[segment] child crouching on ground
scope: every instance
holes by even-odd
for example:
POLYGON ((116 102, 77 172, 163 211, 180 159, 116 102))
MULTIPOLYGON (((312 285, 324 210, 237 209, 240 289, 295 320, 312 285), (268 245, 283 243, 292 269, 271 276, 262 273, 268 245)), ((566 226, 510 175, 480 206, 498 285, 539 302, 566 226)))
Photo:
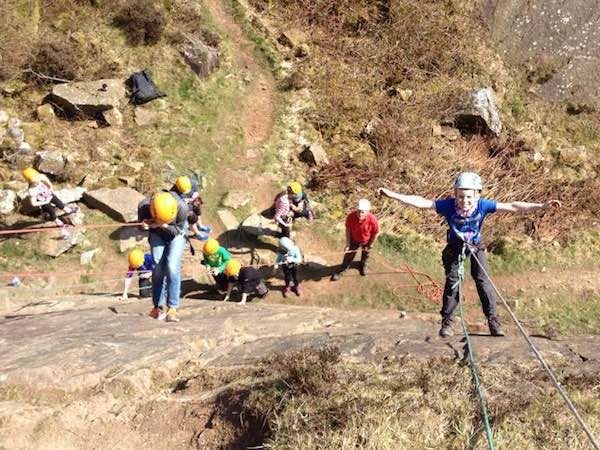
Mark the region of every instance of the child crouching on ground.
POLYGON ((516 201, 503 203, 492 200, 481 198, 482 182, 478 174, 471 172, 464 172, 459 174, 454 184, 454 197, 432 201, 416 195, 406 195, 397 193, 385 188, 379 188, 377 193, 417 208, 433 209, 445 218, 449 228, 447 234, 447 244, 442 253, 442 260, 446 276, 443 298, 443 305, 441 310, 442 324, 439 335, 444 338, 452 335, 452 324, 458 303, 459 259, 466 244, 466 256, 471 255, 471 274, 475 282, 485 316, 486 316, 491 336, 500 336, 504 335, 496 310, 496 298, 494 289, 488 276, 489 272, 484 249, 481 239, 481 228, 487 214, 498 212, 526 212, 560 206, 560 202, 554 199, 544 203, 533 203, 516 201))
POLYGON ((62 220, 57 217, 56 208, 61 209, 67 213, 71 213, 76 211, 77 207, 65 207, 64 203, 54 194, 52 184, 46 175, 40 173, 31 166, 23 170, 23 175, 28 183, 28 194, 30 198, 30 202, 32 207, 41 209, 43 220, 49 220, 54 222, 57 226, 61 227, 61 234, 63 239, 69 239, 70 235, 66 228, 66 224, 62 220))
POLYGON ((229 301, 234 286, 237 282, 238 290, 242 295, 240 305, 245 305, 249 295, 255 293, 261 298, 265 298, 269 291, 259 270, 250 266, 246 266, 242 267, 241 261, 236 259, 232 259, 227 262, 224 273, 227 278, 227 291, 223 301, 229 301))
POLYGON ((281 264, 284 275, 285 285, 282 291, 283 296, 287 297, 291 289, 297 296, 301 296, 300 289, 300 285, 297 274, 298 266, 302 261, 301 253, 299 249, 289 237, 282 237, 279 241, 280 250, 277 254, 274 266, 274 269, 278 269, 281 264), (291 281, 294 285, 290 288, 291 281))
POLYGON ((139 298, 150 298, 152 295, 152 272, 155 266, 151 253, 145 253, 139 249, 134 249, 129 252, 128 257, 129 268, 128 269, 125 280, 123 293, 121 297, 122 300, 127 300, 130 287, 135 272, 138 272, 139 294, 139 298))

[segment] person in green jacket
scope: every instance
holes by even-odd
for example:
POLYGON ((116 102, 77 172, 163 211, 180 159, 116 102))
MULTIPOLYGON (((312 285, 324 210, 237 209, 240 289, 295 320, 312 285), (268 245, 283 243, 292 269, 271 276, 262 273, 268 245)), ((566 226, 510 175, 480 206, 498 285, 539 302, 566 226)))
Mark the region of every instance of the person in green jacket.
POLYGON ((219 243, 216 239, 211 238, 206 241, 203 248, 204 257, 201 264, 207 266, 209 272, 214 278, 219 291, 225 291, 227 287, 228 279, 224 272, 226 266, 231 257, 228 251, 223 247, 219 243))

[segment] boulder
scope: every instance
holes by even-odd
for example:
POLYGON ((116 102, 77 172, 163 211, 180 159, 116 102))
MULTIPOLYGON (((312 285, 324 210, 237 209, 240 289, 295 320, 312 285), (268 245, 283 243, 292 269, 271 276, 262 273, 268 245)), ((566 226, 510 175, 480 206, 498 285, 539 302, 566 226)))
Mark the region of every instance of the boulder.
POLYGON ((9 117, 8 113, 6 111, 2 110, 0 110, 0 127, 4 127, 8 123, 9 117))
POLYGON ((193 72, 201 78, 205 78, 219 66, 220 62, 220 55, 217 49, 214 48, 207 45, 199 39, 195 38, 190 38, 180 47, 180 53, 193 72))
POLYGON ((16 198, 17 198, 16 194, 13 190, 3 189, 0 192, 0 215, 4 215, 12 213, 15 209, 16 198))
POLYGON ((278 237, 280 233, 278 225, 271 219, 268 219, 258 213, 251 215, 244 220, 241 225, 241 229, 245 232, 253 236, 269 236, 278 237))
POLYGON ((323 147, 318 143, 312 142, 304 138, 300 138, 299 143, 301 147, 301 151, 298 156, 299 159, 304 162, 311 166, 318 166, 325 165, 329 163, 328 157, 323 147))
POLYGON ((82 241, 83 237, 81 229, 77 228, 67 228, 71 236, 67 239, 63 239, 61 232, 59 229, 44 233, 39 233, 37 248, 40 253, 53 257, 57 257, 64 253, 82 241))
POLYGON ((124 81, 117 79, 102 79, 88 82, 76 82, 60 84, 54 86, 48 100, 59 107, 67 114, 72 115, 96 116, 113 108, 118 108, 126 97, 126 91, 124 81))
POLYGON ((60 177, 64 174, 67 163, 67 159, 62 152, 55 150, 43 150, 35 154, 34 163, 34 167, 40 172, 60 177))
POLYGON ((217 211, 217 214, 225 229, 229 231, 238 229, 239 223, 235 217, 229 210, 224 210, 222 209, 217 211))
POLYGON ((65 188, 55 191, 55 194, 64 204, 76 202, 80 200, 87 189, 82 187, 77 186, 73 188, 65 188))
POLYGON ((454 121, 455 127, 466 133, 475 134, 492 134, 498 136, 500 135, 502 128, 494 93, 492 89, 488 87, 471 92, 469 102, 467 106, 455 116, 454 121))
POLYGON ((114 127, 118 127, 123 125, 123 116, 119 109, 115 108, 113 108, 103 113, 103 116, 105 120, 109 125, 114 127))
POLYGON ((103 188, 84 193, 83 198, 84 202, 91 208, 99 209, 114 219, 121 222, 132 222, 137 221, 137 211, 138 205, 145 197, 140 193, 135 190, 128 187, 120 187, 115 189, 103 188))
POLYGON ((147 247, 148 243, 148 232, 140 229, 136 227, 121 227, 118 233, 119 243, 119 248, 122 253, 127 251, 133 248, 143 248, 147 247))
POLYGON ((39 120, 45 123, 52 123, 56 118, 56 116, 53 107, 48 103, 38 106, 36 112, 38 120, 39 120))
POLYGON ((223 206, 233 209, 237 209, 246 205, 250 202, 250 197, 247 193, 240 191, 229 191, 225 197, 222 202, 223 206))

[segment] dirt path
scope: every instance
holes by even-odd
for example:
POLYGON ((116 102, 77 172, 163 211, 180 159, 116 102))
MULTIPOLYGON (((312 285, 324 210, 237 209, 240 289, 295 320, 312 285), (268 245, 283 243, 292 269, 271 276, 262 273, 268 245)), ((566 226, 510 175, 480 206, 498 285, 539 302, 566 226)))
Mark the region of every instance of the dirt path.
POLYGON ((255 49, 255 44, 249 40, 239 25, 234 20, 231 14, 220 0, 205 0, 205 3, 217 25, 224 30, 231 39, 235 50, 234 55, 236 62, 242 70, 248 71, 247 77, 250 81, 249 94, 245 100, 243 107, 242 122, 241 126, 243 131, 246 145, 252 147, 264 142, 271 134, 273 123, 275 97, 274 80, 266 68, 260 64, 254 55, 255 49))

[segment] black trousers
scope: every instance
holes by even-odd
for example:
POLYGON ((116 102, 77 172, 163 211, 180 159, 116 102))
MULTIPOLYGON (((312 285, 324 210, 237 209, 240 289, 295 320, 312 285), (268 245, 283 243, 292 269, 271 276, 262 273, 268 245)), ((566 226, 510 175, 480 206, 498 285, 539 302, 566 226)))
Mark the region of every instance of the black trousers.
POLYGON ((49 203, 41 206, 41 210, 44 218, 51 221, 55 221, 57 217, 55 208, 57 207, 64 210, 65 205, 57 196, 53 194, 52 198, 49 203))
POLYGON ((349 252, 344 254, 343 260, 340 269, 341 272, 347 270, 351 264, 354 259, 356 254, 359 247, 362 247, 361 258, 360 263, 362 268, 366 263, 369 256, 369 252, 370 251, 366 250, 367 244, 362 244, 355 242, 350 241, 349 252))
MULTIPOLYGON (((458 270, 459 266, 459 258, 461 250, 449 245, 442 251, 442 260, 446 276, 443 298, 443 304, 440 313, 444 321, 451 321, 455 315, 455 311, 459 301, 457 280, 459 280, 458 270)), ((467 251, 467 256, 470 255, 471 265, 471 275, 475 282, 477 291, 481 302, 483 311, 486 317, 496 316, 496 299, 495 292, 487 276, 485 275, 484 270, 489 274, 489 270, 484 249, 473 249, 473 254, 478 258, 479 264, 475 259, 471 253, 467 251)))
POLYGON ((152 283, 151 278, 138 278, 139 288, 139 294, 140 298, 151 298, 152 296, 152 283))
POLYGON ((288 287, 293 280, 294 285, 297 286, 299 285, 297 274, 297 265, 295 264, 284 264, 282 267, 284 275, 284 279, 286 287, 287 285, 288 287))

